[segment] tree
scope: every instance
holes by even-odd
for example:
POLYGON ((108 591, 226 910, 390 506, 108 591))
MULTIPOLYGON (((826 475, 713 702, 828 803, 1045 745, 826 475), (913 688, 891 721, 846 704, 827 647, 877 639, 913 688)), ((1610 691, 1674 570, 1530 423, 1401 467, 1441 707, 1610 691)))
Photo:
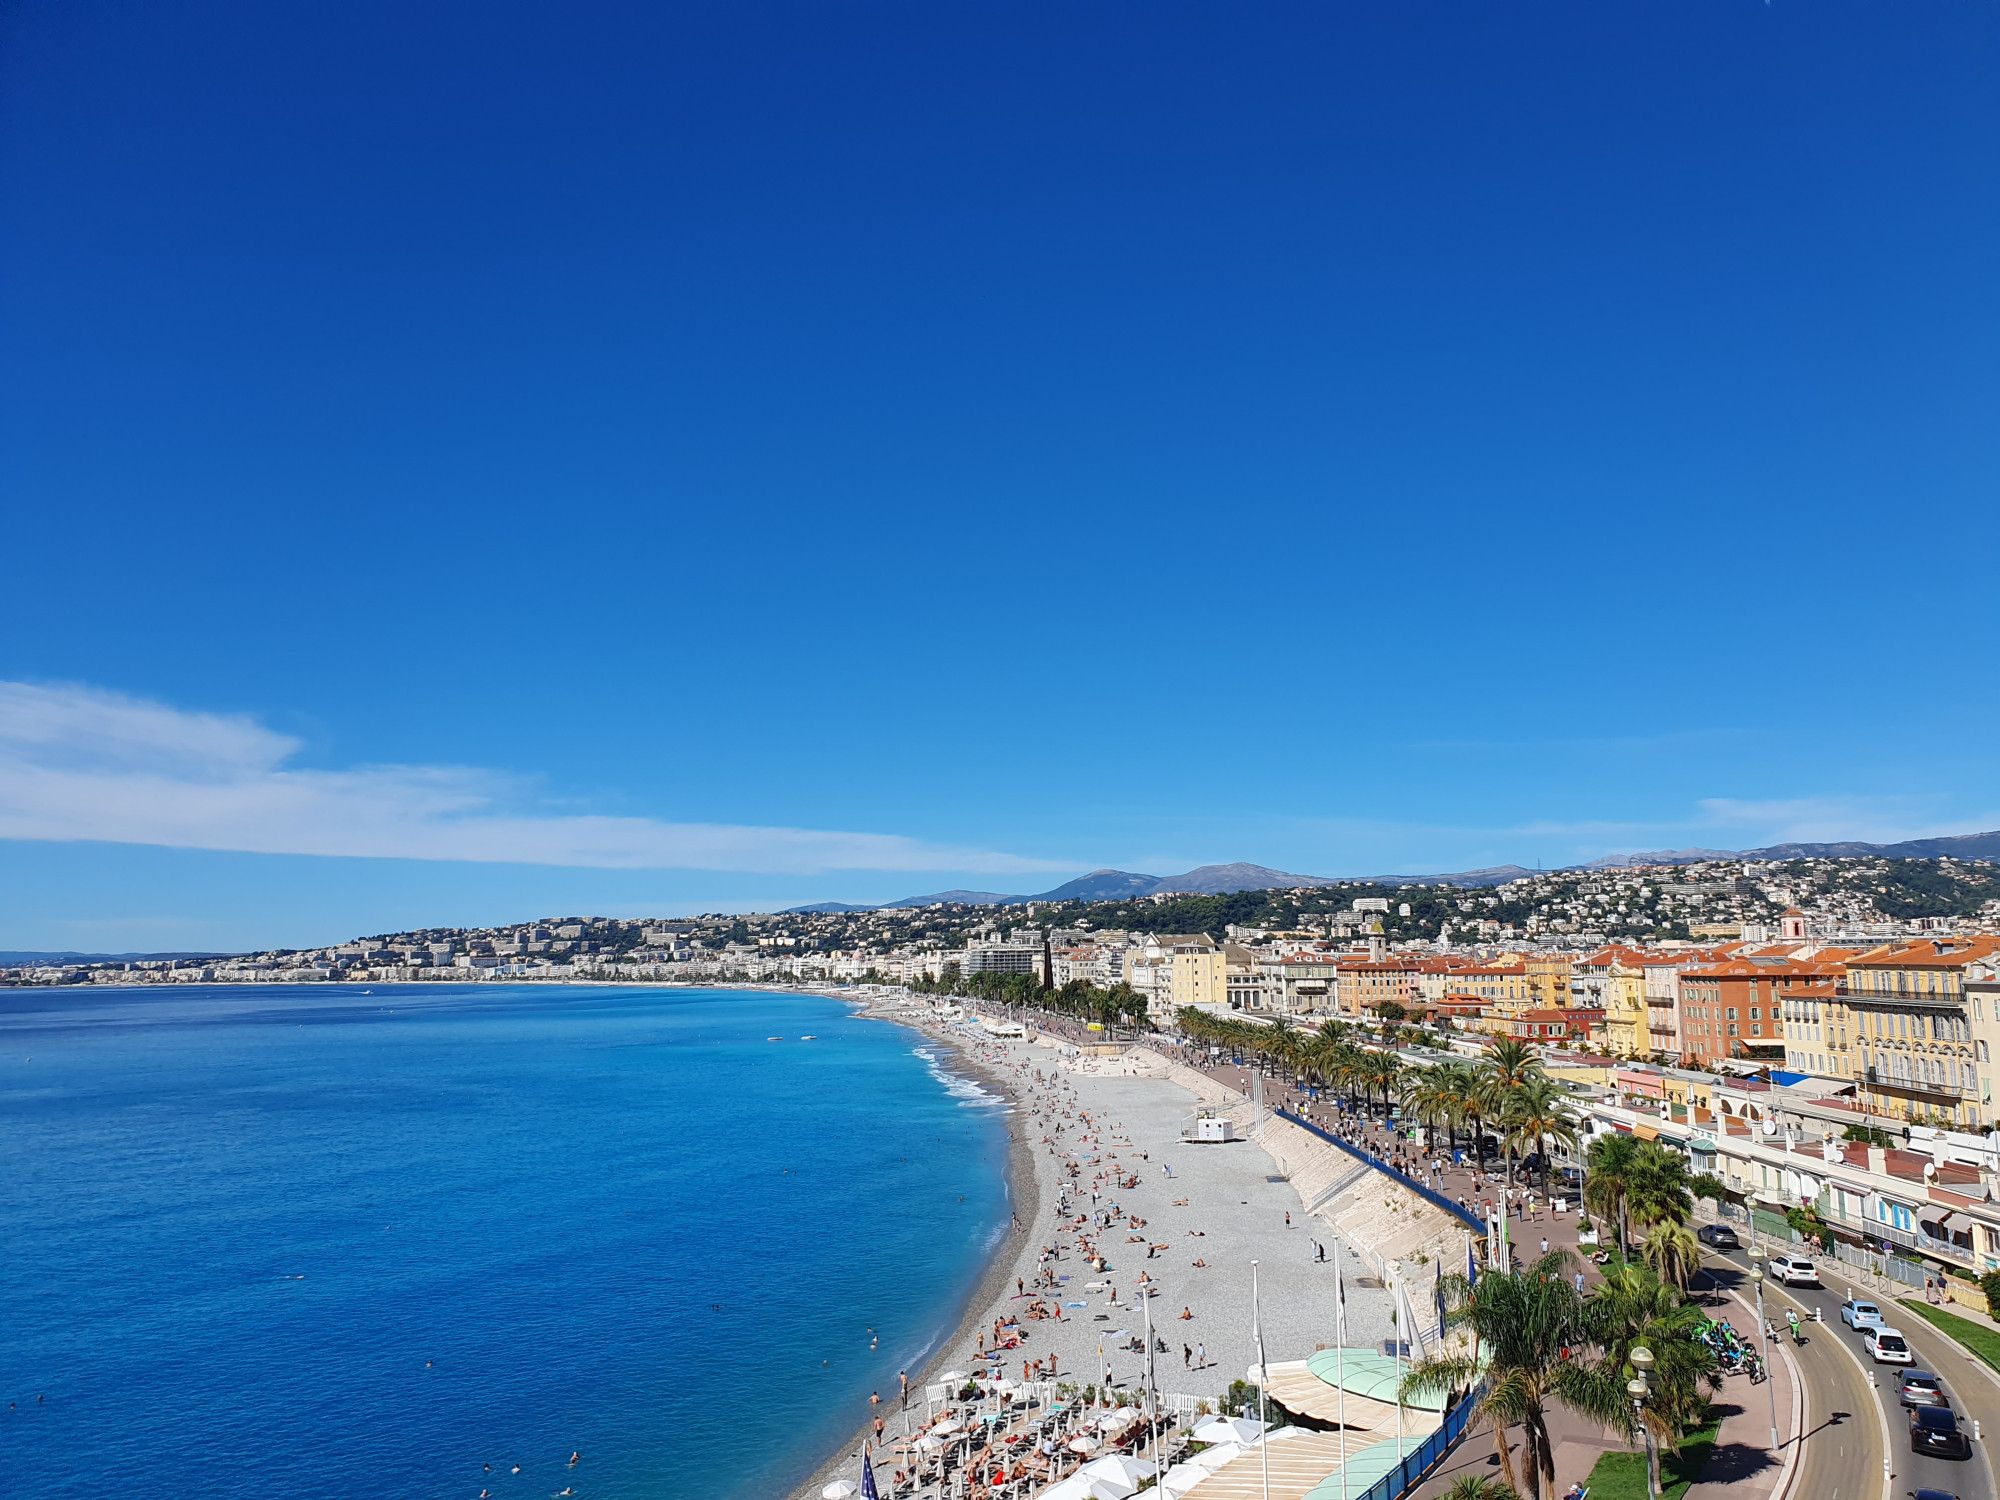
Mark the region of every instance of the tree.
POLYGON ((1529 1500, 1539 1500, 1555 1482, 1552 1448, 1547 1422, 1550 1405, 1560 1404, 1609 1426, 1629 1419, 1623 1385, 1584 1361, 1566 1356, 1586 1342, 1589 1332, 1586 1303, 1572 1281, 1579 1264, 1571 1253, 1559 1249, 1512 1273, 1486 1272, 1469 1285, 1461 1275, 1444 1277, 1448 1326, 1469 1329, 1477 1340, 1470 1351, 1443 1348, 1405 1373, 1403 1396, 1438 1396, 1469 1388, 1480 1375, 1479 1350, 1486 1352, 1487 1389, 1475 1412, 1491 1425, 1501 1469, 1509 1486, 1518 1490, 1524 1478, 1529 1500), (1521 1461, 1518 1472, 1507 1434, 1513 1425, 1521 1428, 1521 1461))
POLYGON ((1566 1095, 1553 1081, 1536 1073, 1524 1080, 1512 1093, 1507 1116, 1510 1145, 1531 1145, 1539 1160, 1540 1187, 1544 1198, 1549 1194, 1549 1147, 1552 1142, 1573 1148, 1580 1137, 1576 1118, 1569 1108, 1566 1095))
POLYGON ((1504 1482, 1480 1474, 1464 1474, 1457 1478, 1443 1493, 1441 1500, 1517 1500, 1516 1490, 1504 1482))
POLYGON ((1646 1262, 1664 1280, 1684 1291, 1700 1259, 1699 1243, 1692 1229, 1685 1223, 1660 1223, 1648 1231, 1642 1250, 1646 1262))
POLYGON ((1669 1224, 1684 1224, 1692 1213, 1693 1201, 1689 1170, 1684 1157, 1654 1141, 1640 1141, 1629 1169, 1626 1190, 1627 1211, 1634 1222, 1645 1228, 1669 1224))
POLYGON ((1626 1250, 1628 1237, 1627 1198, 1633 1161, 1641 1142, 1634 1137, 1620 1132, 1598 1136, 1590 1143, 1585 1156, 1585 1180, 1582 1194, 1584 1206, 1593 1215, 1616 1222, 1621 1255, 1626 1250))
MULTIPOLYGON (((1686 1434, 1707 1419, 1709 1398, 1722 1384, 1713 1351, 1698 1336, 1707 1320, 1701 1310, 1687 1303, 1680 1289, 1664 1281, 1649 1266, 1628 1262, 1612 1269, 1587 1305, 1586 1323, 1591 1337, 1602 1351, 1598 1375, 1620 1388, 1637 1373, 1630 1363, 1631 1349, 1643 1345, 1654 1354, 1650 1393, 1642 1417, 1658 1443, 1649 1458, 1654 1493, 1659 1493, 1658 1450, 1674 1450, 1686 1434)), ((1670 1226, 1686 1234, 1685 1226, 1670 1226)))

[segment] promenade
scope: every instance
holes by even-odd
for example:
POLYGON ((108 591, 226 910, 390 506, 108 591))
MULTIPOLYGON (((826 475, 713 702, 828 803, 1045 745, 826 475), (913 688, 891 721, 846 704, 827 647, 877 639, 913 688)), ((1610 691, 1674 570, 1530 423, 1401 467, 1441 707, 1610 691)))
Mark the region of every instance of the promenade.
MULTIPOLYGON (((1564 1212, 1554 1212, 1537 1187, 1508 1189, 1498 1162, 1487 1168, 1452 1161, 1442 1134, 1433 1153, 1376 1117, 1342 1109, 1336 1099, 1266 1075, 1262 1080, 1266 1104, 1304 1114, 1482 1218, 1492 1205, 1508 1205, 1507 1228, 1517 1266, 1548 1250, 1567 1250, 1578 1256, 1587 1287, 1602 1276, 1578 1242, 1579 1217, 1573 1200, 1564 1212)), ((1727 1376, 1714 1404, 1722 1420, 1711 1459, 1687 1493, 1691 1500, 1717 1500, 1726 1488, 1733 1500, 1766 1500, 1777 1491, 1790 1451, 1808 1452, 1831 1473, 1870 1455, 1847 1452, 1838 1422, 1830 1427, 1839 1437, 1817 1448, 1797 1442, 1801 1431, 1811 1431, 1799 1412, 1799 1377, 1786 1349, 1769 1361, 1771 1380, 1752 1387, 1745 1375, 1727 1376), (1779 1443, 1774 1452, 1770 1439, 1774 1406, 1779 1443)), ((1604 1452, 1632 1451, 1627 1439, 1556 1405, 1549 1414, 1558 1493, 1585 1479, 1604 1452)), ((1468 1473, 1499 1475, 1490 1431, 1477 1426, 1414 1494, 1421 1500, 1443 1493, 1454 1479, 1468 1473)), ((1695 1294, 1712 1316, 1747 1332, 1755 1325, 1754 1310, 1732 1296, 1739 1277, 1724 1261, 1696 1283, 1695 1294)), ((1202 1067, 1206 1074, 1246 1098, 1256 1089, 1252 1068, 1218 1060, 1202 1067)), ((1829 1357, 1839 1351, 1824 1348, 1812 1363, 1838 1375, 1829 1357)), ((1816 1497, 1834 1492, 1823 1488, 1798 1491, 1816 1497)))

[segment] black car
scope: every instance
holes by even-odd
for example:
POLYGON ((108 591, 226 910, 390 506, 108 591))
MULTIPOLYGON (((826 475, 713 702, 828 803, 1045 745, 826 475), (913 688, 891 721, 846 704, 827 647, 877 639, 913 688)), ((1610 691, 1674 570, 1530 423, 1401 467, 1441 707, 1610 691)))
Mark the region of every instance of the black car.
POLYGON ((1734 1249, 1740 1247, 1740 1241, 1732 1229, 1726 1225, 1715 1223, 1702 1225, 1697 1231, 1697 1238, 1704 1243, 1718 1249, 1734 1249))
POLYGON ((1943 1407, 1918 1407, 1910 1410, 1909 1425, 1911 1448, 1913 1452, 1963 1459, 1970 1457, 1970 1441, 1951 1410, 1943 1407))

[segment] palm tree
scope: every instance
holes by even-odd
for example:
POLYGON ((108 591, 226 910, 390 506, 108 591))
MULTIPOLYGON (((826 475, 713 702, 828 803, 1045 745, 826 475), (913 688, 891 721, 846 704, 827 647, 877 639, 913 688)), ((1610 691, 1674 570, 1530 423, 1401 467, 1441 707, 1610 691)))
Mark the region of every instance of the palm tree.
POLYGON ((1692 1213, 1693 1203, 1690 1172, 1685 1158, 1657 1142, 1639 1142, 1627 1175, 1626 1196, 1627 1209, 1633 1221, 1643 1227, 1684 1224, 1692 1213))
POLYGON ((1426 1133, 1426 1151, 1435 1150, 1435 1131, 1439 1122, 1449 1120, 1454 1104, 1442 1076, 1444 1069, 1437 1067, 1411 1067, 1403 1070, 1399 1086, 1400 1101, 1404 1109, 1424 1126, 1426 1133))
POLYGON ((1439 1065, 1431 1070, 1437 1079, 1437 1085, 1442 1096, 1448 1132, 1448 1144, 1455 1153, 1457 1127, 1471 1118, 1471 1107, 1476 1088, 1475 1074, 1467 1064, 1454 1062, 1439 1065))
POLYGON ((1586 1151, 1583 1202, 1590 1214, 1616 1222, 1621 1254, 1625 1252, 1628 1235, 1628 1195, 1635 1158, 1642 1142, 1627 1134, 1613 1133, 1599 1136, 1592 1141, 1586 1151))
MULTIPOLYGON (((1532 1079, 1542 1076, 1542 1067, 1525 1043, 1515 1039, 1503 1039, 1496 1044, 1487 1058, 1481 1084, 1486 1117, 1504 1124, 1509 1120, 1514 1109, 1516 1092, 1532 1079)), ((1510 1138, 1502 1141, 1506 1152, 1507 1178, 1513 1178, 1514 1146, 1510 1138)))
POLYGON ((1654 1493, 1658 1493, 1658 1449, 1673 1450, 1687 1432, 1707 1418, 1709 1398, 1723 1383, 1712 1350, 1698 1338, 1706 1319, 1700 1309, 1686 1302, 1679 1289, 1663 1280, 1648 1266, 1628 1261, 1610 1270, 1596 1295, 1589 1300, 1586 1319, 1590 1335, 1603 1351, 1600 1373, 1621 1385, 1634 1374, 1629 1362, 1631 1350, 1642 1344, 1654 1353, 1651 1388, 1642 1418, 1658 1442, 1650 1459, 1654 1493))
POLYGON ((1700 1259, 1699 1243, 1692 1229, 1684 1223, 1664 1222, 1648 1230, 1642 1249, 1645 1260, 1661 1278, 1684 1291, 1700 1259))
MULTIPOLYGON (((1518 1489, 1524 1477, 1530 1500, 1540 1500, 1555 1480, 1547 1411, 1557 1402, 1607 1426, 1626 1419, 1627 1399, 1622 1382, 1587 1362, 1566 1356, 1589 1336, 1587 1305, 1571 1280, 1579 1264, 1571 1253, 1557 1249, 1515 1273, 1486 1272, 1469 1285, 1462 1276, 1445 1277, 1449 1326, 1469 1328, 1486 1354, 1487 1389, 1474 1414, 1490 1422, 1500 1466, 1510 1488, 1518 1489), (1521 1428, 1521 1463, 1518 1475, 1507 1429, 1521 1428)), ((1401 1387, 1404 1397, 1441 1395, 1470 1387, 1481 1372, 1477 1353, 1441 1347, 1406 1373, 1401 1387)))
POLYGON ((1537 1074, 1527 1077, 1513 1092, 1508 1117, 1510 1145, 1531 1145, 1540 1163, 1540 1187, 1545 1200, 1549 1193, 1549 1145, 1553 1142, 1573 1149, 1579 1138, 1578 1125, 1561 1088, 1545 1076, 1537 1074))

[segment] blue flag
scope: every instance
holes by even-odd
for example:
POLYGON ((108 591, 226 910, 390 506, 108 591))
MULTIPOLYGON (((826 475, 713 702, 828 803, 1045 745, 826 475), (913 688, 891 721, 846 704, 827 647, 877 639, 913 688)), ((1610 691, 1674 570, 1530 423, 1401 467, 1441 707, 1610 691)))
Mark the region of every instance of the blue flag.
POLYGON ((1469 1285, 1476 1284, 1478 1273, 1477 1263, 1475 1259, 1472 1241, 1468 1233, 1465 1239, 1466 1255, 1466 1279, 1469 1285))
POLYGON ((860 1485, 860 1500, 879 1500, 871 1465, 866 1451, 864 1451, 860 1485))

